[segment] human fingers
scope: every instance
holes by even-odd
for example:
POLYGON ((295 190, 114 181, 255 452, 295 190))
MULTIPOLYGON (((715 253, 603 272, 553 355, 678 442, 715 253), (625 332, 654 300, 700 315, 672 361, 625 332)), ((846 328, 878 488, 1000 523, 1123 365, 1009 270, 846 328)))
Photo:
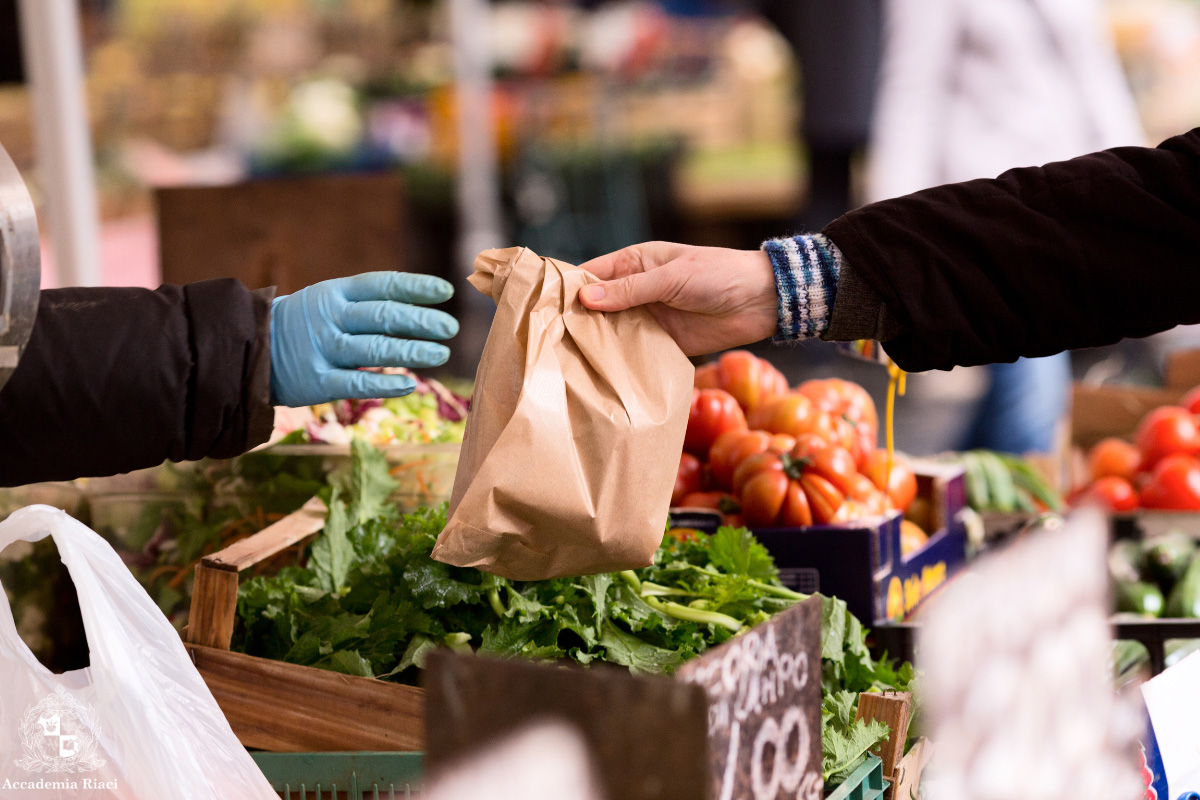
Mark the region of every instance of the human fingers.
POLYGON ((450 353, 449 348, 440 344, 420 340, 402 339, 377 334, 339 335, 334 345, 334 352, 329 354, 329 358, 335 365, 346 368, 369 367, 391 367, 432 368, 446 363, 450 353))
POLYGON ((666 242, 647 242, 626 247, 583 263, 580 267, 598 278, 605 281, 651 270, 676 258, 688 246, 666 242))
POLYGON ((390 300, 408 303, 433 304, 444 302, 453 296, 454 290, 450 283, 436 276, 393 271, 364 273, 346 278, 336 279, 346 299, 352 301, 367 301, 390 300))
POLYGON ((350 303, 341 315, 341 328, 349 334, 385 334, 389 336, 431 339, 449 339, 458 334, 459 325, 456 319, 445 312, 391 301, 374 300, 350 303))
POLYGON ((678 270, 664 269, 653 269, 648 272, 632 274, 613 280, 590 285, 582 288, 579 293, 580 299, 584 306, 595 311, 614 312, 651 303, 668 301, 678 290, 682 276, 678 270))
POLYGON ((416 382, 408 376, 356 370, 341 369, 333 371, 325 376, 323 388, 328 391, 331 399, 368 399, 398 397, 411 393, 416 387, 416 382))

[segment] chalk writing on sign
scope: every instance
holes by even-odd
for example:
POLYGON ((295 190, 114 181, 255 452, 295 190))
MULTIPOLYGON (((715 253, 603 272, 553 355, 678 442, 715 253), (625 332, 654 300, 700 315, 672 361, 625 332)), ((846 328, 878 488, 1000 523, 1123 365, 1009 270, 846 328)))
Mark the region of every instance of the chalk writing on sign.
POLYGON ((716 800, 751 797, 755 800, 820 800, 823 796, 820 742, 820 600, 816 597, 739 636, 680 669, 679 678, 703 686, 709 698, 708 725, 716 800))

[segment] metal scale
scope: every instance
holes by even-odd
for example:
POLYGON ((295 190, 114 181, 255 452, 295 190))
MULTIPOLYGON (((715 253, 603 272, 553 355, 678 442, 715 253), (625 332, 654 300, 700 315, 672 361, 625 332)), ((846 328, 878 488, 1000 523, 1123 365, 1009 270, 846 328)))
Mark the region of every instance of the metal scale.
POLYGON ((0 390, 12 374, 29 339, 36 315, 40 283, 40 249, 37 223, 33 202, 19 173, 6 151, 0 145, 0 390))

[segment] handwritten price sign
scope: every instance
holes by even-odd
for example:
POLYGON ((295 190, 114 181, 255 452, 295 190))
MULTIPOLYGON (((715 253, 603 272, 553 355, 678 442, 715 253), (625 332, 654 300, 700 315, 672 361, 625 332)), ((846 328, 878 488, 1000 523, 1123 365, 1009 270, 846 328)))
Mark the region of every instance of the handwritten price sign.
POLYGON ((780 800, 820 800, 823 796, 820 731, 821 683, 820 641, 821 619, 819 598, 812 598, 680 668, 677 678, 703 686, 708 696, 710 757, 714 800, 780 800))

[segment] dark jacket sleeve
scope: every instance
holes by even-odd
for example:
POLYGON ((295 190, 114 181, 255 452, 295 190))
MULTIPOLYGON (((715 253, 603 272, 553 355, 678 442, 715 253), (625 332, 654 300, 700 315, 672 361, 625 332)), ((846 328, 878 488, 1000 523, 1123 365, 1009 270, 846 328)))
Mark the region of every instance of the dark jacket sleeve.
POLYGON ((1070 349, 1111 344, 1122 338, 1147 336, 1181 324, 1200 323, 1200 133, 1200 128, 1154 148, 1119 148, 1037 168, 1014 169, 995 179, 948 185, 863 207, 832 222, 824 232, 839 248, 857 276, 885 307, 898 333, 884 348, 900 366, 910 371, 1016 360, 1019 356, 1043 356, 1070 349))
POLYGON ((42 481, 109 475, 156 465, 164 461, 234 456, 267 439, 272 429, 273 411, 269 401, 269 320, 271 292, 251 293, 235 280, 221 279, 180 286, 164 285, 155 291, 133 288, 80 288, 43 291, 30 341, 8 383, 0 391, 0 486, 42 481))

